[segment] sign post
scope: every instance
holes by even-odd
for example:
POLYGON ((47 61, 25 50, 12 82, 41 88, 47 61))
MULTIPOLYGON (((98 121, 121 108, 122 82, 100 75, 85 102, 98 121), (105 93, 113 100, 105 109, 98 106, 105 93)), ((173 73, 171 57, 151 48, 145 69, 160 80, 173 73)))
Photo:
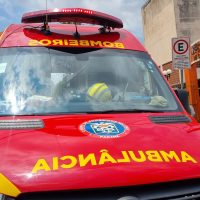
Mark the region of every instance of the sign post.
POLYGON ((181 74, 181 89, 183 89, 183 69, 189 69, 191 67, 190 60, 190 42, 189 37, 180 37, 178 38, 172 38, 172 64, 174 68, 175 69, 179 69, 181 74))

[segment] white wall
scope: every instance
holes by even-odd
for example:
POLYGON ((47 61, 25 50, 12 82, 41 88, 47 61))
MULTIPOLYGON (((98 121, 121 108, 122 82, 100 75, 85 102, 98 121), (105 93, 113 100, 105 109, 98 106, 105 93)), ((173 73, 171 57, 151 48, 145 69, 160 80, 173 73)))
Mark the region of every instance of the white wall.
POLYGON ((144 36, 144 44, 147 50, 148 50, 152 57, 158 65, 164 64, 172 60, 171 42, 171 38, 176 37, 177 37, 174 8, 174 1, 172 0, 151 0, 147 6, 142 9, 143 22, 144 36))

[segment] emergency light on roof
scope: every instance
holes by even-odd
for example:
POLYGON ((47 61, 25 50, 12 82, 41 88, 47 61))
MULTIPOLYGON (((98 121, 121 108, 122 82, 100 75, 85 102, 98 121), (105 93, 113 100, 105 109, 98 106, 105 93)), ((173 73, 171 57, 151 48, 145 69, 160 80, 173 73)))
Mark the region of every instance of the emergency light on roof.
POLYGON ((47 19, 49 23, 50 22, 68 22, 81 23, 85 23, 97 25, 102 25, 103 27, 110 28, 123 28, 123 24, 121 20, 113 16, 103 13, 91 10, 84 9, 78 8, 66 8, 60 9, 54 8, 56 9, 45 10, 32 12, 26 13, 22 16, 22 23, 40 23, 44 22, 45 23, 47 19))

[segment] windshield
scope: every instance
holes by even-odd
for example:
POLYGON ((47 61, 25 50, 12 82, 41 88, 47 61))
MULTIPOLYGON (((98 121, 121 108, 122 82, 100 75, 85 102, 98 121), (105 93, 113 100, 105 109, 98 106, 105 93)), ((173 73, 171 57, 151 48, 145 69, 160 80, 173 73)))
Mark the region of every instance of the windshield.
POLYGON ((40 47, 21 47, 19 48, 4 48, 0 49, 0 111, 0 115, 24 115, 76 113, 116 112, 141 111, 157 112, 164 111, 178 111, 178 106, 171 92, 158 71, 154 64, 146 53, 125 50, 107 49, 52 48, 40 47))

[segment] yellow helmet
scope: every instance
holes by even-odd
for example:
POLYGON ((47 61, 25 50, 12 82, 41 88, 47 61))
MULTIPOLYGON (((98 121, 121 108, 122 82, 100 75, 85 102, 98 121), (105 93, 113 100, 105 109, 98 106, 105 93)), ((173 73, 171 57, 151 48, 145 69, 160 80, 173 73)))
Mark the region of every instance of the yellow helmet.
POLYGON ((106 102, 111 100, 112 99, 112 95, 110 90, 108 86, 104 83, 97 83, 93 84, 88 90, 87 93, 89 97, 97 101, 102 102, 106 102))

